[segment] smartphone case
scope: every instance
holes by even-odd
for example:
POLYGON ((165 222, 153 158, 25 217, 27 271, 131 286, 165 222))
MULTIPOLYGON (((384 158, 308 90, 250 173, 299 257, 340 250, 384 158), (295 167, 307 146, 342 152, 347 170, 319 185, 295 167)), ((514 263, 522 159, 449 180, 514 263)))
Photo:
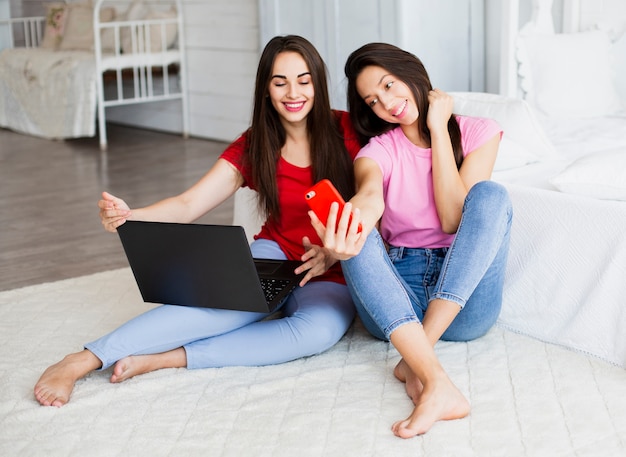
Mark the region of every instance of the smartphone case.
MULTIPOLYGON (((340 216, 343 210, 345 204, 344 200, 332 183, 327 179, 322 179, 308 190, 305 195, 305 198, 309 206, 324 225, 326 225, 331 204, 334 202, 338 202, 339 206, 338 215, 340 216)), ((361 230, 361 225, 359 224, 359 233, 361 230)))

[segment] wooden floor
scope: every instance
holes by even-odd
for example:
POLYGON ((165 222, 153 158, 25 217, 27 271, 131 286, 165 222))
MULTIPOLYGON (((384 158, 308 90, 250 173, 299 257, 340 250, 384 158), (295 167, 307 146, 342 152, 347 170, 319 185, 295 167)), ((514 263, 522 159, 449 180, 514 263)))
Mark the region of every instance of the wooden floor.
MULTIPOLYGON (((128 266, 117 235, 103 230, 98 214, 97 202, 102 191, 106 190, 124 199, 132 208, 142 206, 183 191, 203 175, 217 159, 225 143, 196 139, 184 139, 179 136, 121 126, 107 125, 109 145, 108 152, 100 152, 97 137, 62 141, 39 139, 0 128, 0 291, 39 283, 59 280, 128 266)), ((198 221, 206 223, 230 224, 232 220, 232 199, 198 221)))

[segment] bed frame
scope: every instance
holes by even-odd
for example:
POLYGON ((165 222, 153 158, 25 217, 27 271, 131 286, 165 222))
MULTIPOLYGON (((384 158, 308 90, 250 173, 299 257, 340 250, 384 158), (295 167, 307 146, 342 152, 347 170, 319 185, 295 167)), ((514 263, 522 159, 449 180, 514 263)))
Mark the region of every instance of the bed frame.
POLYGON ((188 106, 186 81, 185 48, 181 0, 174 1, 178 13, 176 18, 102 23, 99 18, 100 8, 109 0, 97 0, 94 10, 94 37, 97 79, 98 115, 101 150, 107 147, 105 113, 107 107, 179 99, 182 105, 183 136, 188 138, 189 130, 188 106), (116 44, 114 55, 102 53, 101 32, 107 29, 113 30, 116 44), (121 27, 130 27, 131 31, 133 53, 126 55, 120 53, 120 31, 121 27), (105 98, 105 74, 112 71, 115 75, 116 89, 112 98, 105 98), (169 24, 175 24, 178 30, 176 47, 168 49, 166 45, 166 29, 169 24), (154 52, 149 49, 150 35, 155 28, 159 30, 162 51, 154 52), (176 66, 179 76, 179 89, 170 86, 170 75, 172 66, 176 66), (153 76, 155 69, 162 75, 162 87, 158 90, 153 76), (125 96, 124 79, 129 80, 133 94, 129 97, 125 96), (145 37, 145 40, 139 40, 135 37, 145 37))
MULTIPOLYGON (((96 101, 97 111, 92 114, 98 122, 99 143, 102 150, 107 150, 106 115, 106 108, 111 107, 171 100, 181 100, 183 137, 187 137, 189 131, 188 100, 186 84, 186 62, 182 10, 182 0, 146 0, 146 5, 169 6, 175 7, 177 13, 175 18, 146 19, 126 21, 100 22, 100 12, 103 6, 116 6, 119 13, 132 4, 127 0, 97 0, 94 4, 93 18, 96 101), (112 29, 115 42, 115 52, 103 52, 101 34, 112 29), (131 31, 132 53, 121 53, 122 30, 131 31), (167 29, 173 26, 177 27, 178 33, 174 46, 166 46, 167 29), (159 33, 160 49, 156 51, 150 50, 151 34, 159 33)), ((10 32, 0 36, 11 47, 37 48, 43 40, 45 17, 25 17, 0 21, 0 32, 6 31, 10 32)))

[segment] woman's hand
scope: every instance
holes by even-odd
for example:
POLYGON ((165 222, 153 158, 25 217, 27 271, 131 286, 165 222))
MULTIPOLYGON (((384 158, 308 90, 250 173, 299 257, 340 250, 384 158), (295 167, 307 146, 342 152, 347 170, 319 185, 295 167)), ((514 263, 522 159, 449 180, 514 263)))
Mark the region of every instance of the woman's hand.
POLYGON ((453 97, 439 89, 432 89, 428 95, 429 107, 427 115, 427 127, 433 132, 441 131, 441 128, 447 135, 447 124, 453 111, 454 103, 453 97))
POLYGON ((367 237, 367 234, 371 229, 366 230, 362 223, 360 215, 360 211, 357 207, 353 212, 351 202, 346 203, 337 224, 339 206, 335 201, 331 205, 326 226, 322 223, 313 211, 309 211, 311 222, 318 235, 322 241, 324 246, 333 258, 339 260, 346 260, 356 255, 360 252, 367 237))
POLYGON ((306 275, 302 279, 298 285, 303 286, 312 278, 324 274, 330 267, 336 263, 337 259, 334 258, 328 250, 320 246, 312 244, 309 238, 305 236, 303 239, 303 244, 305 252, 301 258, 303 264, 294 271, 298 274, 307 271, 306 275))
POLYGON ((110 232, 116 232, 117 228, 129 219, 132 213, 128 205, 122 200, 106 192, 102 192, 102 199, 98 201, 99 212, 102 223, 105 229, 110 232))

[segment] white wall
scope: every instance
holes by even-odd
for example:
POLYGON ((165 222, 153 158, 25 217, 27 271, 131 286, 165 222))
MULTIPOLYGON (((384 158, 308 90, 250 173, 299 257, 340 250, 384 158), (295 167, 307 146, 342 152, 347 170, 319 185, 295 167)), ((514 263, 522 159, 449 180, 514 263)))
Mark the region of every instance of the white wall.
POLYGON ((308 0, 259 0, 262 44, 277 34, 294 33, 306 37, 317 47, 329 68, 334 106, 338 108, 345 108, 345 86, 343 66, 350 52, 367 42, 383 41, 395 44, 415 54, 424 62, 434 85, 449 91, 484 90, 484 0, 439 0, 435 2, 428 0, 326 0, 315 2, 308 0))
POLYGON ((258 11, 255 0, 188 0, 183 3, 186 27, 185 34, 187 49, 188 79, 190 110, 191 134, 195 136, 232 140, 248 127, 252 106, 252 101, 259 46, 258 11))
POLYGON ((295 34, 305 37, 318 49, 328 68, 330 83, 331 99, 333 107, 341 109, 346 108, 344 66, 348 54, 363 44, 373 41, 383 41, 398 44, 398 29, 396 25, 399 0, 323 0, 314 2, 310 0, 259 0, 261 44, 262 48, 274 35, 295 34))
MULTIPOLYGON (((252 101, 259 46, 258 10, 256 0, 183 0, 183 10, 185 25, 185 39, 187 54, 190 126, 190 134, 196 137, 232 141, 248 127, 252 109, 252 101)), ((180 117, 180 102, 173 101, 141 105, 111 108, 107 110, 107 120, 175 132, 182 132, 182 121, 180 117)))
POLYGON ((400 46, 416 55, 421 59, 429 73, 433 85, 447 91, 483 91, 485 87, 485 21, 484 0, 438 0, 434 2, 430 0, 402 0, 400 6, 398 25, 401 31, 400 46))

